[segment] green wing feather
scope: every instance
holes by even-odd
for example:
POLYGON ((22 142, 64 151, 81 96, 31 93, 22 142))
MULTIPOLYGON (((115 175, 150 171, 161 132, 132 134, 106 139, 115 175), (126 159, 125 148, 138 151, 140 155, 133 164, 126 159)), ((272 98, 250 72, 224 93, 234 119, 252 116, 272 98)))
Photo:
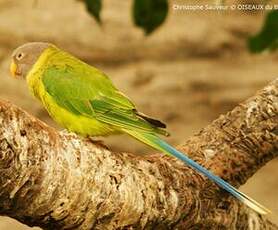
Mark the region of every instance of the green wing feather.
POLYGON ((42 78, 43 84, 46 91, 56 102, 60 106, 74 114, 90 117, 102 122, 112 125, 119 129, 129 129, 167 135, 167 132, 160 128, 165 128, 164 124, 156 120, 138 113, 133 103, 129 99, 116 89, 106 75, 96 69, 82 63, 76 67, 67 65, 63 66, 51 65, 44 71, 42 78), (85 68, 91 68, 90 71, 85 68))

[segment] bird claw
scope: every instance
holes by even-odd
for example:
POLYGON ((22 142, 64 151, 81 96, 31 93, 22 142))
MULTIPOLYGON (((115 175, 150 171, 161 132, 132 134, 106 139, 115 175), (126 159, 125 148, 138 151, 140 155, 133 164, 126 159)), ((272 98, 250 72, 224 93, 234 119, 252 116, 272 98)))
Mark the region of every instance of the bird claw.
POLYGON ((105 145, 103 140, 95 140, 91 138, 93 137, 88 137, 85 139, 97 146, 99 146, 108 150, 110 149, 105 145))

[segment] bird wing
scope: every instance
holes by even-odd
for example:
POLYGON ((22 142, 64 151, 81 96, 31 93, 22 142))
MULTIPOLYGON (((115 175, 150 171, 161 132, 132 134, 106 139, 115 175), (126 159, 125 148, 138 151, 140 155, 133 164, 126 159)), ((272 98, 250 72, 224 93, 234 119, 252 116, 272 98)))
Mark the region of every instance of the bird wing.
MULTIPOLYGON (((162 130, 149 122, 149 121, 143 118, 137 111, 133 103, 128 98, 115 88, 107 76, 93 68, 92 71, 82 71, 82 67, 80 70, 66 65, 62 67, 53 65, 47 67, 42 76, 42 82, 46 91, 56 102, 60 106, 74 114, 81 115, 93 118, 105 123, 124 129, 134 129, 147 132, 166 134, 166 131, 162 130)), ((83 68, 90 68, 88 65, 83 68)))

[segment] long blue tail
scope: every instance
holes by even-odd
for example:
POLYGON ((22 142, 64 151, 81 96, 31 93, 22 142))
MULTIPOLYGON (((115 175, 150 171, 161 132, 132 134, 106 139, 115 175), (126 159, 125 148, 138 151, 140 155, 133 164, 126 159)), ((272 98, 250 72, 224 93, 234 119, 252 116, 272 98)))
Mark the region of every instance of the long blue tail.
POLYGON ((257 202, 246 195, 239 191, 231 185, 219 177, 215 175, 194 161, 182 153, 177 150, 154 134, 148 133, 138 133, 138 131, 124 130, 126 132, 137 139, 152 147, 169 155, 175 156, 177 158, 206 176, 211 180, 230 193, 235 197, 248 206, 252 209, 261 214, 266 214, 271 212, 269 210, 257 202))

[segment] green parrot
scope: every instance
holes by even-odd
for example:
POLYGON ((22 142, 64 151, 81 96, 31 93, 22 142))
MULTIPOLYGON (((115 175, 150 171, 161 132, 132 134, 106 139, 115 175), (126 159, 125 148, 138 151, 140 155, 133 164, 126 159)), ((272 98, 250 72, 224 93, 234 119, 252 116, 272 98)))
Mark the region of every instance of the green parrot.
POLYGON ((160 151, 177 158, 204 175, 251 208, 261 214, 266 214, 270 212, 269 210, 247 196, 219 177, 215 175, 197 163, 162 140, 159 135, 167 136, 166 125, 158 120, 149 117, 144 114, 139 112, 129 98, 119 91, 105 74, 99 70, 85 63, 66 52, 49 43, 39 42, 33 42, 22 45, 13 52, 10 70, 13 76, 26 79, 31 94, 41 101, 43 105, 53 119, 60 125, 70 131, 86 137, 110 135, 120 133, 126 133, 144 143, 160 151))

